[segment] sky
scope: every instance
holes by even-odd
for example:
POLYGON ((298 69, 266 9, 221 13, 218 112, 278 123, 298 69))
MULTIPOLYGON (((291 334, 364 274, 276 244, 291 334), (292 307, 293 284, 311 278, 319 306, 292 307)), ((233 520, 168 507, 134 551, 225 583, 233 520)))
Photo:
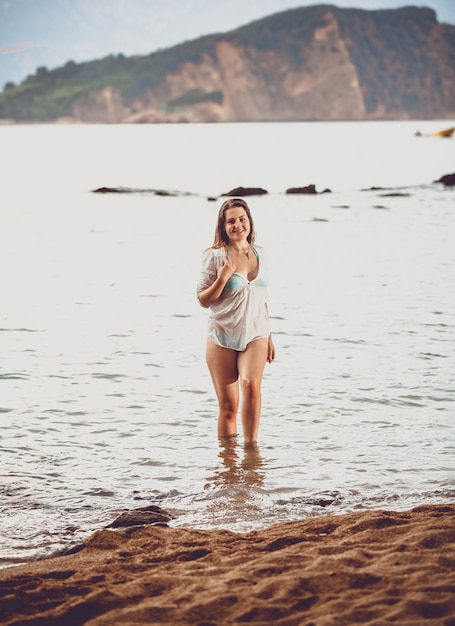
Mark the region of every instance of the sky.
POLYGON ((326 3, 343 8, 352 7, 370 10, 393 8, 410 5, 434 8, 440 22, 455 24, 455 0, 334 0, 192 0, 0 0, 0 91, 7 82, 19 83, 42 65, 50 69, 64 65, 68 61, 82 62, 104 57, 110 54, 143 55, 187 41, 207 34, 225 32, 266 16, 291 8, 326 3))

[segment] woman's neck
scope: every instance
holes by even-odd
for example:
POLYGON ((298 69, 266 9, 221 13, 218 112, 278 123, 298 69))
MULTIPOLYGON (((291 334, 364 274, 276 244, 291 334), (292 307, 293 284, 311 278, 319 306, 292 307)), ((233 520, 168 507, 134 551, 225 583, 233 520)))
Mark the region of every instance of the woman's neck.
POLYGON ((244 241, 236 243, 229 243, 229 247, 233 250, 237 252, 241 252, 244 253, 250 249, 250 245, 247 240, 244 241))
POLYGON ((229 251, 233 250, 236 254, 240 255, 244 255, 249 262, 250 258, 250 250, 251 252, 250 244, 246 241, 242 243, 239 243, 236 245, 229 244, 229 251))

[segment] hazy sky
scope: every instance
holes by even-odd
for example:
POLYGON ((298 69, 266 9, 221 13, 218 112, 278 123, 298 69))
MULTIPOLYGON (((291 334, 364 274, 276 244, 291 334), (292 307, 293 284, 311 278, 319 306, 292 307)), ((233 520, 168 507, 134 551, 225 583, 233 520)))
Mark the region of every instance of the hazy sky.
MULTIPOLYGON (((289 0, 0 0, 0 91, 7 80, 18 83, 40 66, 45 66, 50 69, 63 65, 69 60, 79 62, 102 57, 112 53, 145 54, 211 33, 227 31, 254 20, 289 8, 314 5, 323 2, 306 0, 295 1, 289 0)), ((396 0, 338 0, 324 3, 344 7, 354 7, 372 10, 412 5, 430 7, 436 11, 439 21, 455 24, 455 0, 400 1, 396 0)))

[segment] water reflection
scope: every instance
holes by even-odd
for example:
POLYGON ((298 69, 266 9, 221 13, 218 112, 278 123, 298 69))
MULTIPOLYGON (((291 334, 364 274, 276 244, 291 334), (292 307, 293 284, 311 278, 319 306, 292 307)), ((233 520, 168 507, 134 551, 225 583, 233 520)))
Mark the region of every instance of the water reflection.
POLYGON ((214 475, 208 479, 209 485, 216 486, 237 486, 260 487, 263 485, 265 473, 260 469, 263 468, 264 462, 260 454, 257 442, 248 443, 243 445, 239 443, 237 436, 225 437, 219 439, 219 453, 218 455, 222 462, 220 466, 216 468, 214 475))

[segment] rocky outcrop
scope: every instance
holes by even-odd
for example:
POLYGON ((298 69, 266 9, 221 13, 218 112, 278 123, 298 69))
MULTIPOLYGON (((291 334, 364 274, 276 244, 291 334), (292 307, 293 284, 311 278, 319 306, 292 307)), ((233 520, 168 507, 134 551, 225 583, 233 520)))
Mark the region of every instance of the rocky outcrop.
POLYGON ((297 194, 310 195, 314 195, 317 193, 315 184, 309 184, 311 185, 306 185, 302 187, 295 187, 289 188, 286 190, 286 194, 297 194))
POLYGON ((440 183, 441 183, 445 186, 455 186, 455 173, 451 173, 453 174, 448 174, 443 176, 435 182, 440 183))
POLYGON ((133 526, 155 525, 166 526, 173 519, 172 515, 160 507, 155 505, 152 505, 131 510, 125 511, 116 518, 107 528, 125 528, 133 526))
POLYGON ((268 191, 262 188, 258 187, 237 187, 220 195, 224 197, 242 197, 262 195, 267 195, 268 191))
POLYGON ((95 91, 76 99, 72 106, 72 115, 76 120, 81 122, 96 123, 102 121, 105 123, 115 123, 126 118, 129 113, 129 108, 126 104, 120 92, 109 87, 107 87, 99 91, 95 91))
POLYGON ((95 121, 92 103, 98 103, 99 121, 136 123, 191 122, 253 122, 315 120, 321 119, 334 120, 338 119, 349 120, 363 119, 366 115, 362 94, 356 71, 333 15, 327 11, 327 24, 315 31, 312 40, 295 42, 305 62, 302 66, 296 67, 286 52, 272 50, 263 50, 229 41, 220 41, 215 44, 214 55, 205 54, 199 63, 183 63, 175 73, 168 74, 155 89, 150 89, 132 102, 121 101, 120 94, 101 92, 91 95, 87 103, 87 112, 82 111, 79 103, 72 111, 75 117, 84 121, 95 121), (207 101, 191 102, 191 94, 197 94, 202 98, 207 97, 207 101), (220 94, 218 101, 210 100, 210 94, 220 94))

